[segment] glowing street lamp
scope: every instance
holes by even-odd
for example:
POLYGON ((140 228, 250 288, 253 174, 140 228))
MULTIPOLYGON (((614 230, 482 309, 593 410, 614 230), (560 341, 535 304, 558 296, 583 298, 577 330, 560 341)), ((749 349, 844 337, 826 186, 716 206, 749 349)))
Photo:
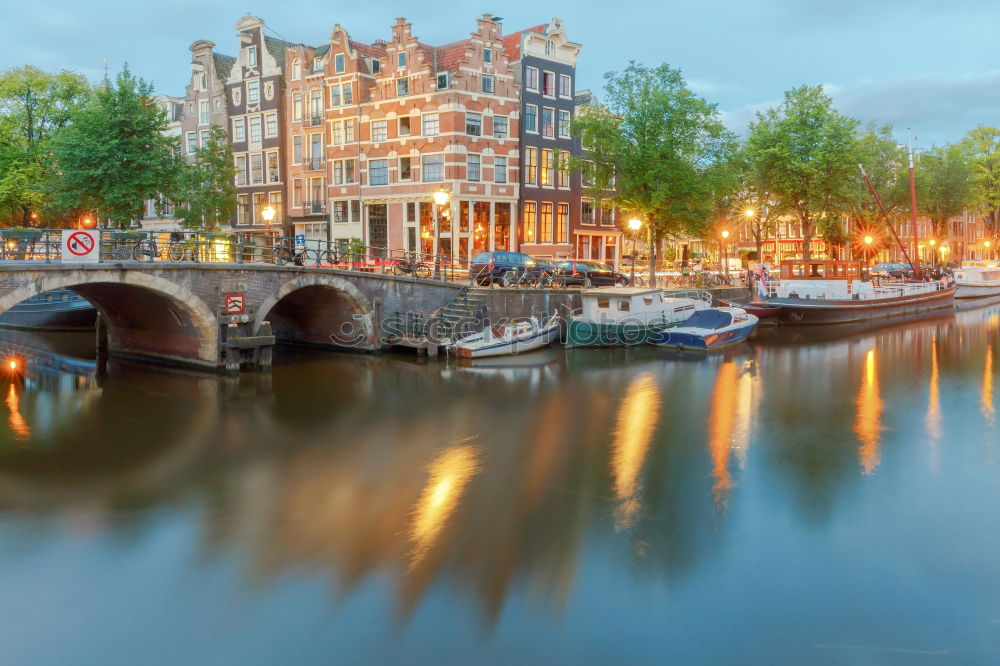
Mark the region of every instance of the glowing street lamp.
POLYGON ((728 279, 729 274, 728 253, 728 240, 730 233, 728 230, 723 230, 721 233, 724 257, 724 267, 725 273, 728 279))
POLYGON ((991 241, 987 240, 983 243, 986 249, 987 256, 987 260, 991 259, 991 249, 990 249, 992 244, 991 241))
POLYGON ((628 221, 628 227, 632 233, 633 246, 630 285, 635 287, 635 277, 636 249, 638 232, 642 227, 642 221, 637 218, 633 218, 628 221))

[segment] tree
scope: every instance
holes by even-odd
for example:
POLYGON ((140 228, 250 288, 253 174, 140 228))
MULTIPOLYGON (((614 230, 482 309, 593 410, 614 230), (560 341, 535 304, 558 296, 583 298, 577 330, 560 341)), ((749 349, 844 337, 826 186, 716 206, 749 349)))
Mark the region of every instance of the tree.
POLYGON ((729 214, 746 225, 755 243, 757 261, 763 261, 762 246, 763 241, 774 236, 777 222, 786 211, 781 208, 780 202, 775 200, 768 189, 767 184, 756 163, 751 159, 744 146, 734 160, 735 190, 729 198, 729 214))
POLYGON ((682 232, 697 233, 709 223, 717 197, 732 191, 730 159, 734 149, 734 138, 721 122, 716 106, 695 95, 686 85, 680 71, 667 65, 651 68, 632 62, 623 72, 606 74, 605 105, 585 107, 574 122, 573 131, 581 140, 587 154, 571 161, 571 168, 584 171, 595 199, 610 201, 615 207, 643 216, 649 234, 651 274, 655 274, 656 248, 662 239, 682 232))
POLYGON ((820 219, 842 213, 846 208, 853 174, 856 170, 856 120, 842 115, 832 108, 832 102, 820 87, 803 86, 785 93, 782 105, 757 114, 756 121, 750 123, 747 151, 752 162, 768 186, 768 191, 780 206, 796 216, 802 227, 804 258, 810 257, 810 242, 816 232, 816 223, 820 219))
POLYGON ((229 221, 236 208, 235 170, 232 148, 227 139, 227 134, 221 127, 213 126, 208 144, 195 150, 195 162, 182 166, 176 195, 175 214, 185 228, 212 230, 229 221))
POLYGON ((157 198, 160 193, 172 195, 180 163, 174 152, 177 139, 163 134, 168 124, 167 114, 152 101, 152 84, 132 75, 126 64, 113 83, 109 81, 98 87, 85 105, 72 115, 72 124, 60 132, 54 147, 61 175, 59 201, 68 207, 81 206, 97 210, 100 216, 120 226, 126 226, 141 215, 144 200, 157 198))
POLYGON ((973 170, 973 200, 984 217, 991 239, 996 243, 998 216, 1000 216, 1000 129, 980 125, 969 132, 963 141, 964 148, 969 156, 973 170))
POLYGON ((930 218, 935 236, 943 236, 947 234, 946 226, 949 220, 960 213, 975 200, 973 167, 965 148, 960 144, 952 144, 935 148, 921 156, 917 171, 916 187, 918 198, 918 211, 930 218))

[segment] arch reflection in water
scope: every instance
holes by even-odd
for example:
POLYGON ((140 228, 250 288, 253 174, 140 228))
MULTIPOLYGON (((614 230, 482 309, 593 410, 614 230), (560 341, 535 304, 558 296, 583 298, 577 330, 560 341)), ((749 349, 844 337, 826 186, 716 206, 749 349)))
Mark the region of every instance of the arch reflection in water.
POLYGON ((410 564, 411 569, 421 562, 434 545, 459 503, 469 482, 480 470, 477 451, 470 438, 441 452, 428 467, 428 480, 413 509, 410 530, 411 549, 410 564))
POLYGON ((875 349, 870 349, 866 356, 861 386, 856 401, 856 409, 857 413, 854 430, 861 444, 858 449, 859 461, 864 475, 873 474, 880 462, 880 443, 882 428, 881 419, 884 406, 880 393, 875 349))
POLYGON ((611 455, 611 465, 615 495, 618 501, 614 516, 617 529, 626 529, 634 524, 640 509, 639 494, 641 490, 640 474, 647 458, 652 438, 660 419, 661 395, 653 374, 646 372, 637 376, 628 387, 620 403, 611 455))

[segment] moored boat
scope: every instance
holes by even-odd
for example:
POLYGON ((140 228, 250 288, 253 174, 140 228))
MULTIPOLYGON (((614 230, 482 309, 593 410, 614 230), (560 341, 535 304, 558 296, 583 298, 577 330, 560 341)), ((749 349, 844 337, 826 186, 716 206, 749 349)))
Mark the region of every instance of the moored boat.
POLYGON ((744 304, 728 301, 724 299, 716 299, 721 307, 734 307, 742 309, 758 318, 760 324, 762 324, 769 320, 776 319, 781 309, 780 306, 773 306, 765 303, 754 301, 744 304))
POLYGON ((12 307, 0 315, 0 327, 34 330, 68 331, 81 330, 93 330, 96 322, 96 310, 89 302, 68 289, 54 289, 34 296, 12 307))
POLYGON ((648 341, 650 334, 678 325, 696 312, 711 307, 712 295, 702 291, 668 292, 658 289, 625 287, 593 289, 581 291, 582 307, 579 313, 569 317, 565 344, 567 348, 591 346, 622 346, 642 344, 648 341))
POLYGON ((1000 266, 994 265, 979 265, 963 263, 962 267, 954 272, 954 277, 957 287, 956 298, 982 298, 1000 295, 1000 266))
POLYGON ((453 348, 457 355, 464 358, 480 358, 502 356, 529 352, 549 345, 558 338, 560 329, 560 317, 554 316, 546 320, 540 320, 535 317, 487 327, 483 331, 461 339, 454 343, 453 348))
POLYGON ((757 317, 740 308, 732 307, 716 307, 696 312, 679 326, 650 334, 650 342, 658 346, 701 351, 709 351, 737 344, 746 340, 759 321, 757 317))
POLYGON ((780 265, 780 282, 769 284, 770 296, 763 302, 767 305, 780 307, 777 317, 782 323, 799 324, 825 324, 853 322, 954 307, 955 290, 954 282, 947 279, 928 282, 875 283, 862 279, 861 262, 830 260, 796 260, 783 260, 780 265))

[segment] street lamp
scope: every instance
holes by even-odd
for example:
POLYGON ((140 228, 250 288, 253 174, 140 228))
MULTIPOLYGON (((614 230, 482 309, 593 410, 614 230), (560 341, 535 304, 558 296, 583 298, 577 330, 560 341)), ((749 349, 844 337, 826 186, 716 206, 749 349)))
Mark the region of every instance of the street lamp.
POLYGON ((450 200, 450 193, 443 189, 434 191, 432 195, 435 206, 435 219, 434 223, 435 239, 434 250, 435 254, 434 263, 434 279, 438 281, 441 277, 440 252, 441 239, 440 236, 440 220, 443 208, 449 204, 450 200))
POLYGON ((90 226, 91 224, 91 218, 88 216, 84 216, 81 220, 81 228, 86 228, 90 226))
POLYGON ((728 240, 730 233, 728 230, 723 230, 721 234, 723 240, 724 262, 724 268, 727 279, 729 276, 728 253, 728 240))
POLYGON ((642 221, 637 218, 631 218, 628 223, 628 227, 632 233, 633 246, 631 272, 630 283, 631 286, 635 286, 635 276, 636 250, 638 233, 642 226, 642 221))
POLYGON ((983 243, 986 249, 986 253, 987 255, 986 259, 989 260, 991 259, 991 241, 987 240, 983 243))

